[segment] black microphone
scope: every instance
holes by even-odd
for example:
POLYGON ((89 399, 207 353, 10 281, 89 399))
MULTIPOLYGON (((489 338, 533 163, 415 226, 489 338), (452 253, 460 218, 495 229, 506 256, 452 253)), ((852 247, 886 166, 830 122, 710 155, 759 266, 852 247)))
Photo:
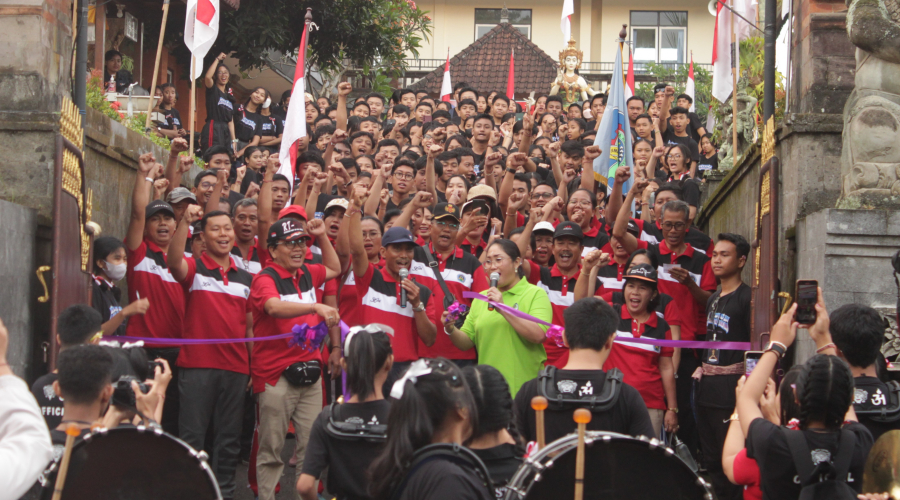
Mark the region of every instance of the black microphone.
MULTIPOLYGON (((494 272, 490 274, 490 286, 491 288, 495 288, 497 287, 500 275, 496 272, 494 272)), ((493 306, 489 304, 488 309, 488 310, 493 312, 494 308, 493 306)))
MULTIPOLYGON (((401 288, 401 292, 400 307, 405 308, 407 304, 407 293, 406 289, 401 288)), ((399 270, 399 274, 401 281, 408 278, 409 272, 407 268, 403 268, 399 270)))

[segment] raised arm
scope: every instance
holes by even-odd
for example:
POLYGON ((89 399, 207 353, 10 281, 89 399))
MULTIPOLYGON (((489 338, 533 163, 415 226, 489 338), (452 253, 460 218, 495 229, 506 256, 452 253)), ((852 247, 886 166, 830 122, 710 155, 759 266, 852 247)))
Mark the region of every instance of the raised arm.
POLYGON ((579 300, 593 295, 594 290, 591 290, 591 284, 596 278, 593 271, 599 267, 608 264, 610 257, 609 253, 604 253, 600 250, 592 250, 584 259, 582 267, 574 289, 574 300, 579 300))
POLYGON ((155 177, 162 167, 157 163, 152 153, 145 153, 139 157, 138 169, 132 194, 132 203, 131 218, 126 236, 125 243, 130 250, 136 250, 143 240, 145 222, 146 206, 150 201, 151 191, 155 177))
POLYGON ((582 162, 581 182, 580 187, 588 190, 593 193, 595 188, 595 182, 593 164, 594 160, 598 158, 601 155, 602 151, 599 146, 589 146, 585 148, 585 153, 582 162))
POLYGON ((340 262, 336 253, 331 243, 326 234, 324 221, 320 219, 312 219, 307 222, 307 229, 310 234, 315 237, 318 245, 322 252, 322 263, 326 269, 326 280, 333 279, 340 275, 340 262))
POLYGON ((494 177, 491 173, 493 166, 498 164, 502 158, 502 154, 498 152, 493 152, 486 155, 483 169, 485 184, 491 187, 496 192, 497 188, 494 177))
POLYGON ((626 166, 621 166, 616 171, 612 190, 607 199, 606 211, 608 224, 614 224, 614 220, 608 220, 612 217, 617 217, 622 205, 622 189, 623 179, 628 179, 630 176, 630 169, 626 166))
POLYGON ((272 180, 276 172, 281 164, 278 153, 272 153, 267 160, 267 166, 257 200, 258 206, 258 222, 257 235, 260 241, 266 241, 269 227, 277 218, 277 214, 272 214, 272 180))
POLYGON ((665 97, 663 105, 663 109, 659 110, 659 119, 660 129, 663 133, 667 130, 669 114, 670 112, 672 101, 674 97, 674 87, 670 86, 666 86, 665 91, 665 97))
POLYGON ((550 159, 551 169, 558 187, 560 187, 563 181, 563 173, 559 164, 558 159, 561 143, 559 142, 549 144, 546 149, 546 156, 550 159))
POLYGON ((527 194, 523 195, 513 193, 511 194, 508 206, 505 210, 506 216, 503 225, 503 237, 509 240, 510 233, 517 228, 517 217, 518 211, 522 209, 526 204, 528 200, 527 194))
POLYGON ((434 203, 434 199, 431 194, 425 191, 420 191, 415 194, 411 202, 407 203, 400 216, 395 219, 394 226, 408 228, 412 217, 416 210, 426 208, 432 206, 434 203))
POLYGON ((347 212, 351 215, 345 220, 343 225, 348 225, 350 250, 352 257, 352 264, 354 275, 358 276, 362 276, 367 272, 369 264, 368 257, 365 250, 364 241, 361 228, 361 214, 360 209, 365 203, 368 193, 364 186, 357 184, 351 192, 349 206, 347 212))
MULTIPOLYGON (((381 191, 392 169, 392 163, 386 159, 382 159, 382 163, 377 167, 379 167, 374 173, 373 182, 369 192, 376 194, 373 196, 368 196, 365 202, 364 210, 367 215, 375 215, 379 206, 381 191)), ((384 214, 380 214, 382 219, 384 214)), ((378 159, 376 157, 376 165, 378 159)))
POLYGON ((318 198, 323 189, 326 182, 328 181, 329 175, 324 172, 318 172, 314 181, 312 189, 308 196, 307 202, 305 208, 307 214, 315 214, 318 203, 318 198))
POLYGON ((189 205, 184 214, 183 219, 179 222, 169 247, 169 250, 166 256, 166 263, 174 279, 180 283, 186 278, 189 269, 187 263, 184 259, 184 249, 185 249, 190 226, 202 217, 203 212, 199 206, 195 205, 189 205))
MULTIPOLYGON (((530 210, 530 216, 524 227, 523 231, 518 239, 516 244, 520 255, 525 256, 530 246, 534 227, 541 217, 543 210, 542 208, 535 207, 530 210)), ((521 267, 525 276, 528 277, 531 273, 531 260, 523 258, 521 267)))
POLYGON ((426 167, 426 190, 433 196, 433 200, 437 201, 439 199, 436 190, 436 175, 434 162, 437 155, 443 152, 444 148, 439 145, 432 145, 427 152, 426 167))
POLYGON ((647 183, 646 179, 638 179, 629 191, 617 215, 613 229, 613 234, 623 245, 626 251, 630 254, 637 249, 638 241, 632 234, 628 233, 627 229, 631 216, 631 207, 634 197, 634 193, 639 191, 646 187, 647 183))
POLYGON ((215 84, 214 78, 219 64, 227 57, 225 53, 220 53, 216 58, 208 69, 204 77, 204 85, 208 88, 212 88, 215 84))
POLYGON ((167 194, 176 187, 180 186, 182 173, 190 170, 190 165, 193 163, 191 155, 182 158, 181 164, 179 164, 179 154, 188 150, 188 144, 186 140, 182 138, 174 138, 170 145, 170 152, 165 170, 165 177, 169 182, 165 194, 167 194), (185 158, 189 161, 186 169, 182 170, 185 158))
POLYGON ((508 201, 510 197, 515 174, 518 167, 523 166, 527 158, 527 154, 520 152, 510 154, 507 158, 506 168, 498 191, 498 202, 501 209, 506 213, 508 201))
POLYGON ((343 82, 338 84, 337 88, 338 92, 337 112, 336 121, 336 129, 347 130, 348 115, 347 104, 347 97, 352 90, 352 85, 348 82, 343 82))
POLYGON ((209 199, 204 210, 204 213, 209 213, 218 210, 219 201, 222 196, 222 192, 227 181, 228 172, 224 169, 219 169, 216 173, 217 180, 209 199))

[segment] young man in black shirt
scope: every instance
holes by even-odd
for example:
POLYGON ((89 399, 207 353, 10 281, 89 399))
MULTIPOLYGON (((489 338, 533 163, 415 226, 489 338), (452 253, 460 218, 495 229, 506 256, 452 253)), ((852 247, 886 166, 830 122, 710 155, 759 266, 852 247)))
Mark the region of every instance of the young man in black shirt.
MULTIPOLYGON (((730 483, 722 468, 722 452, 735 400, 735 388, 740 377, 744 374, 743 351, 731 350, 705 349, 701 358, 702 364, 694 373, 694 378, 699 380, 699 386, 696 394, 697 424, 702 455, 718 498, 740 500, 743 494, 743 488, 730 483)), ((706 341, 749 342, 751 318, 751 288, 741 281, 741 273, 749 257, 750 246, 746 239, 736 234, 724 233, 718 235, 717 242, 712 252, 710 264, 714 275, 720 282, 721 288, 709 298, 706 309, 707 317, 706 341)))
POLYGON ((666 145, 683 144, 689 148, 691 156, 691 164, 690 173, 692 178, 696 177, 697 167, 700 158, 698 142, 693 139, 688 132, 688 127, 689 123, 688 112, 685 108, 677 107, 664 111, 671 116, 667 126, 666 120, 660 119, 660 126, 663 139, 666 145))
MULTIPOLYGON (((875 441, 886 431, 900 429, 900 415, 891 415, 886 418, 869 413, 885 410, 891 406, 890 388, 878 378, 876 367, 881 347, 884 341, 884 325, 881 315, 873 308, 857 304, 849 304, 841 307, 831 313, 829 330, 833 343, 838 349, 837 355, 847 363, 853 375, 855 384, 853 404, 860 422, 868 428, 875 441)), ((826 339, 825 345, 831 342, 826 339)))
MULTIPOLYGON (((604 394, 608 381, 603 366, 610 353, 618 324, 619 318, 613 308, 597 297, 588 297, 575 302, 564 313, 566 328, 563 338, 569 350, 569 358, 563 369, 553 372, 553 378, 548 383, 550 389, 569 399, 574 399, 604 394)), ((629 385, 619 382, 620 388, 616 400, 608 410, 594 413, 592 420, 587 426, 588 430, 610 431, 631 435, 652 437, 654 433, 646 406, 638 391, 629 385)), ((536 440, 536 428, 535 413, 531 406, 531 398, 542 393, 540 377, 525 383, 515 397, 515 409, 518 427, 526 441, 536 440)), ((576 403, 552 404, 545 412, 545 435, 548 443, 575 431, 576 425, 573 420, 573 411, 589 405, 576 403)))
POLYGON ((707 133, 697 113, 690 111, 690 109, 693 104, 693 98, 686 94, 680 94, 676 99, 676 106, 689 110, 687 115, 689 120, 688 129, 690 135, 696 142, 700 143, 700 138, 707 133))
MULTIPOLYGON (((69 307, 61 312, 58 318, 57 335, 57 340, 61 353, 73 347, 91 343, 93 337, 102 330, 102 318, 99 312, 87 305, 77 304, 69 307)), ((32 393, 37 401, 49 429, 55 429, 60 423, 64 417, 64 406, 63 399, 54 388, 59 375, 57 370, 38 378, 31 387, 32 393)))

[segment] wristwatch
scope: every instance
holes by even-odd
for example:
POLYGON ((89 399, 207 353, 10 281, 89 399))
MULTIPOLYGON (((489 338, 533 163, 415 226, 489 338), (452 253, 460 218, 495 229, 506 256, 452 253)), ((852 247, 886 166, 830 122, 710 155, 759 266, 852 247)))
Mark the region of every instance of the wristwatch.
POLYGON ((421 312, 425 311, 426 308, 423 302, 420 301, 418 306, 414 306, 413 309, 414 312, 421 312))
POLYGON ((768 352, 771 351, 775 353, 780 360, 785 355, 787 348, 785 345, 780 342, 774 341, 770 341, 770 342, 764 352, 768 352))

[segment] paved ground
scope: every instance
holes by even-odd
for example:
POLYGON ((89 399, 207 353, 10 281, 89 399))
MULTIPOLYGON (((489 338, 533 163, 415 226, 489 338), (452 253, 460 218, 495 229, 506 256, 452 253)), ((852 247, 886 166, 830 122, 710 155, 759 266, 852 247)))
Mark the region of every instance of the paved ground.
MULTIPOLYGON (((293 438, 288 438, 285 442, 282 454, 282 459, 285 464, 283 475, 281 481, 281 492, 275 495, 277 500, 292 500, 295 498, 294 493, 294 486, 295 468, 289 467, 288 462, 293 451, 295 442, 293 438)), ((235 476, 236 482, 235 500, 256 500, 248 484, 248 466, 239 462, 235 476)))

